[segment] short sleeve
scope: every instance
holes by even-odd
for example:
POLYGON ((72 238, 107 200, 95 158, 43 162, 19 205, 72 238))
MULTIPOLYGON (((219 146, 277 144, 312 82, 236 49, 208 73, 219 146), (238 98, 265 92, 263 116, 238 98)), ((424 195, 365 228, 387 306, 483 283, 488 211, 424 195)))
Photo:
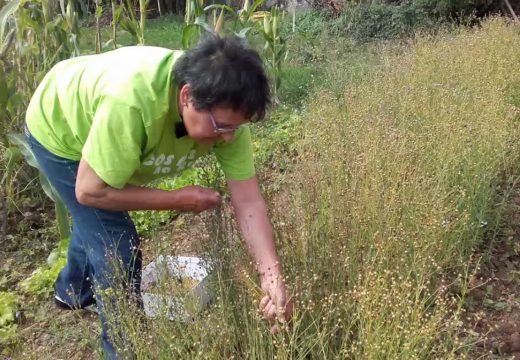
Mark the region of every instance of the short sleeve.
POLYGON ((244 126, 237 130, 234 134, 233 140, 229 142, 222 141, 217 143, 213 149, 217 159, 225 175, 226 179, 231 180, 247 180, 255 175, 250 129, 248 126, 244 126))
POLYGON ((82 151, 82 157, 105 183, 115 188, 121 189, 127 184, 133 174, 140 166, 142 146, 145 136, 143 119, 139 110, 113 98, 106 97, 101 100, 95 112, 92 125, 82 151))

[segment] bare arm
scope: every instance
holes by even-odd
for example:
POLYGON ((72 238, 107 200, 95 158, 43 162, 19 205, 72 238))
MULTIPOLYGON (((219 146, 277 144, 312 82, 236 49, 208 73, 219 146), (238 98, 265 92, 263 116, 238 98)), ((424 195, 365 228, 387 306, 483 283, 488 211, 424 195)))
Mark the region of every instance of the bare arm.
POLYGON ((240 226, 240 229, 249 253, 255 262, 261 276, 280 269, 279 259, 276 252, 273 236, 273 230, 268 218, 267 207, 259 189, 257 178, 255 177, 244 181, 238 181, 228 180, 228 186, 231 192, 234 211, 240 226))
POLYGON ((276 252, 272 227, 269 221, 266 204, 260 191, 257 178, 253 178, 243 181, 227 181, 232 197, 232 202, 241 231, 249 253, 255 262, 260 276, 261 285, 266 295, 260 300, 260 308, 263 312, 266 319, 270 321, 272 326, 271 331, 275 334, 278 330, 275 319, 285 322, 290 319, 292 311, 292 302, 288 298, 282 272, 280 260, 276 252))
POLYGON ((119 211, 140 210, 173 210, 199 212, 215 207, 220 200, 220 196, 216 191, 197 186, 190 186, 174 191, 168 191, 135 186, 127 186, 122 189, 117 189, 110 186, 103 181, 88 164, 85 160, 81 160, 78 171, 76 183, 76 197, 79 203, 88 206, 102 209, 119 211))

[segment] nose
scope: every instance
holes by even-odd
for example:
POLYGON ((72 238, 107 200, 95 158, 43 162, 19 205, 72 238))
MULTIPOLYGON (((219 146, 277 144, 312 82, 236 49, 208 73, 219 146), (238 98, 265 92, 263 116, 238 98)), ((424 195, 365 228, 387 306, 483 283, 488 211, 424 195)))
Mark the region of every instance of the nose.
POLYGON ((224 141, 228 142, 232 141, 234 136, 234 130, 233 132, 229 132, 223 133, 222 132, 221 137, 224 141))

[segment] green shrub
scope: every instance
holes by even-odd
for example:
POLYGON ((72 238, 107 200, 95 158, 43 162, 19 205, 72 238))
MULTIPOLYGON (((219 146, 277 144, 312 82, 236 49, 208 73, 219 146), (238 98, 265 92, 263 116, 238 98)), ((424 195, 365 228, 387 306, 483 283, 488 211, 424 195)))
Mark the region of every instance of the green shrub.
MULTIPOLYGON (((130 215, 136 226, 137 230, 140 235, 150 235, 161 226, 171 221, 175 215, 175 211, 161 211, 139 210, 130 212, 130 215)), ((161 180, 157 183, 152 184, 149 186, 163 190, 174 190, 191 185, 201 185, 204 183, 200 177, 200 169, 196 168, 186 169, 180 176, 174 178, 161 180)))
POLYGON ((15 313, 19 302, 18 297, 16 294, 8 292, 0 292, 0 345, 7 345, 14 341, 17 335, 17 327, 15 313))
POLYGON ((307 99, 307 97, 313 86, 315 77, 319 73, 314 67, 296 66, 284 66, 282 70, 281 81, 281 85, 279 99, 284 105, 292 107, 300 107, 307 99))
POLYGON ((418 30, 425 28, 431 29, 438 22, 423 9, 412 3, 406 2, 399 4, 389 4, 375 2, 368 4, 364 3, 359 5, 353 4, 347 5, 338 19, 334 20, 331 24, 332 33, 350 35, 357 39, 363 40, 372 39, 386 39, 395 38, 412 35, 418 30))
POLYGON ((39 268, 32 273, 31 276, 24 280, 20 284, 20 289, 24 292, 35 295, 47 295, 53 292, 54 284, 57 278, 59 273, 66 263, 66 257, 62 256, 55 259, 54 263, 51 265, 45 265, 39 268))

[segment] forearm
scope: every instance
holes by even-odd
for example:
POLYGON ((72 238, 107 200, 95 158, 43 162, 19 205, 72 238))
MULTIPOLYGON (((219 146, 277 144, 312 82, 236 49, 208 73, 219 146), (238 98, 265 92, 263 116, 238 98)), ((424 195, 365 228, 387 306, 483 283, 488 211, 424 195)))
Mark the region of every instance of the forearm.
POLYGON ((279 258, 276 251, 273 234, 273 230, 268 218, 266 205, 262 198, 251 204, 234 204, 236 216, 241 230, 242 236, 246 245, 248 252, 255 263, 258 271, 262 277, 269 276, 278 276, 281 272, 281 266, 279 258))
POLYGON ((127 186, 122 189, 117 189, 109 186, 105 186, 94 192, 86 192, 76 191, 77 200, 84 205, 102 209, 118 211, 143 210, 173 210, 182 208, 182 201, 175 191, 167 191, 156 189, 134 186, 127 186))
POLYGON ((83 205, 102 209, 118 211, 141 210, 174 210, 196 212, 207 210, 215 207, 220 200, 220 196, 216 191, 198 186, 187 186, 174 191, 168 191, 135 186, 126 186, 122 189, 117 189, 107 184, 92 170, 87 162, 82 159, 79 165, 75 190, 77 201, 83 205))

